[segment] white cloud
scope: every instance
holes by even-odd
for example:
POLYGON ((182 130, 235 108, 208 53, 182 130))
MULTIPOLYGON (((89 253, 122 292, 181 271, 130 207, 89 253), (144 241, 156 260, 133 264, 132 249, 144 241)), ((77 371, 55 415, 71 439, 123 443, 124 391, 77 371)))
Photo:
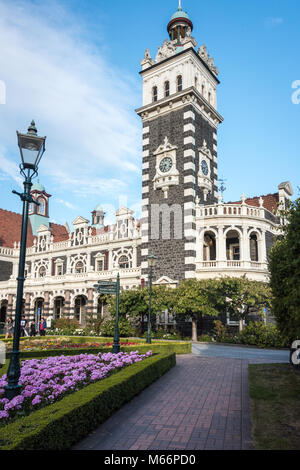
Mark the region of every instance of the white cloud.
MULTIPOLYGON (((46 151, 40 166, 40 178, 48 174, 57 188, 65 189, 75 193, 94 194, 101 189, 113 193, 118 187, 126 185, 118 179, 122 172, 130 174, 138 171, 140 141, 138 123, 133 110, 133 104, 139 101, 138 93, 133 91, 132 80, 126 78, 115 67, 108 63, 86 38, 86 31, 82 25, 59 5, 53 2, 46 2, 42 5, 29 1, 24 2, 14 1, 7 2, 0 0, 0 79, 6 83, 6 105, 0 107, 0 140, 8 148, 15 148, 15 128, 25 132, 24 127, 34 118, 40 134, 47 135, 46 151)), ((15 178, 15 167, 10 164, 6 155, 1 155, 2 171, 15 178)))
POLYGON ((282 17, 269 17, 267 18, 266 19, 266 25, 269 27, 274 27, 278 26, 282 24, 284 20, 282 17))

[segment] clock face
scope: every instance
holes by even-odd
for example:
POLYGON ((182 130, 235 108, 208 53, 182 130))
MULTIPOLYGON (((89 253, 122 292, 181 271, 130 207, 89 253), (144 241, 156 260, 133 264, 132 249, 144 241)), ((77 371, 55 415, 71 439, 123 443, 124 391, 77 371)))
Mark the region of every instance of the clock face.
POLYGON ((173 165, 173 162, 171 158, 169 157, 165 157, 160 163, 159 168, 162 173, 164 173, 169 172, 173 165))
POLYGON ((207 176, 209 171, 208 168, 207 162, 204 160, 202 160, 201 164, 201 168, 204 175, 207 176))

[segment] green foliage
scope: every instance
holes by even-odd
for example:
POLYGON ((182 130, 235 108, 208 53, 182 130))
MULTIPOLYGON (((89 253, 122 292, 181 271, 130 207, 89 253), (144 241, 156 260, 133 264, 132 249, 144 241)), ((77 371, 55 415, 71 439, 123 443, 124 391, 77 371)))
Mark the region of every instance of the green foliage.
POLYGON ((276 327, 275 325, 265 324, 261 322, 253 322, 248 325, 239 335, 239 339, 242 344, 250 345, 254 345, 263 348, 272 347, 276 348, 280 348, 289 347, 290 345, 276 327))
POLYGON ((284 228, 284 236, 275 243, 272 247, 269 258, 270 284, 273 295, 272 309, 279 329, 291 344, 295 339, 300 339, 300 241, 300 197, 295 202, 291 203, 289 211, 285 214, 289 223, 284 228))
POLYGON ((90 385, 79 391, 67 396, 58 402, 34 412, 27 417, 23 417, 1 429, 0 450, 67 450, 108 418, 118 409, 149 385, 160 377, 177 363, 174 354, 162 354, 153 356, 141 362, 134 364, 103 380, 90 385))
MULTIPOLYGON (((135 332, 135 329, 134 329, 126 318, 120 318, 119 321, 119 333, 121 337, 130 337, 134 336, 135 332)), ((101 329, 101 334, 107 336, 114 336, 115 328, 115 319, 111 319, 113 320, 107 320, 102 324, 101 329)))
POLYGON ((217 316, 219 312, 216 308, 216 299, 218 294, 217 281, 215 280, 203 280, 189 279, 181 283, 177 289, 174 305, 174 309, 177 315, 182 315, 186 317, 191 317, 198 318, 202 315, 206 315, 217 316))
POLYGON ((71 319, 62 317, 53 321, 53 326, 52 324, 53 329, 58 329, 62 331, 66 332, 61 334, 66 334, 75 332, 78 329, 80 329, 80 323, 75 319, 71 319))
POLYGON ((245 276, 240 278, 235 278, 225 277, 219 280, 219 290, 223 294, 218 298, 222 299, 221 303, 230 315, 235 317, 239 320, 245 320, 251 308, 263 311, 263 307, 269 307, 271 303, 271 292, 268 284, 262 282, 249 280, 245 276))

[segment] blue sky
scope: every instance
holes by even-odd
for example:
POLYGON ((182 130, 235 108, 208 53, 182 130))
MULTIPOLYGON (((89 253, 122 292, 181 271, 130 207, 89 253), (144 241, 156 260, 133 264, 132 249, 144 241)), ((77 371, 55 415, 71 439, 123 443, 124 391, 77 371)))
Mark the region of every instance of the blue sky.
MULTIPOLYGON (((141 105, 140 61, 147 47, 154 57, 158 47, 167 36, 166 25, 177 7, 177 0, 127 1, 116 0, 112 2, 99 0, 27 1, 0 1, 0 80, 6 84, 6 104, 0 104, 0 207, 17 212, 22 211, 19 199, 11 193, 11 189, 20 189, 21 180, 18 171, 19 156, 16 141, 16 130, 25 131, 31 119, 35 119, 40 135, 47 135, 47 150, 40 165, 39 178, 51 195, 50 219, 58 223, 71 223, 78 214, 88 218, 96 204, 102 203, 107 213, 107 222, 113 221, 113 214, 119 205, 126 205, 139 212, 141 193, 141 123, 134 110, 141 105)), ((216 0, 212 3, 193 0, 183 0, 183 7, 188 13, 194 25, 193 35, 199 46, 204 43, 219 69, 218 109, 225 119, 219 130, 218 148, 219 154, 219 176, 227 179, 225 200, 238 200, 243 192, 248 197, 276 192, 278 183, 290 180, 296 194, 300 182, 299 141, 300 104, 293 104, 292 95, 296 90, 292 89, 293 82, 300 80, 299 33, 300 3, 296 0, 268 0, 260 1, 216 0)))

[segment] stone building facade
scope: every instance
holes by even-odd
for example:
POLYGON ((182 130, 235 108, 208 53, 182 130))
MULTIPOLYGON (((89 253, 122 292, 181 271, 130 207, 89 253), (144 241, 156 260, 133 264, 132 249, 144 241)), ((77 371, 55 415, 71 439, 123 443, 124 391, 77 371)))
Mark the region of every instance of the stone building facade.
MULTIPOLYGON (((136 110, 142 121, 142 219, 136 220, 132 211, 122 206, 116 213, 116 223, 105 227, 103 210, 99 205, 92 212, 91 223, 84 217, 78 216, 73 222, 73 229, 49 222, 51 196, 39 182, 32 187, 32 195, 41 205, 31 204, 29 230, 27 243, 26 278, 24 289, 24 312, 30 320, 40 315, 55 318, 62 316, 75 317, 84 325, 88 314, 103 314, 103 302, 93 286, 99 280, 113 279, 119 268, 122 289, 134 289, 148 281, 148 257, 153 251, 159 260, 153 274, 155 283, 176 287, 183 279, 228 276, 246 276, 253 280, 268 281, 267 257, 281 222, 278 209, 285 208, 293 193, 290 182, 280 183, 277 193, 251 198, 242 197, 239 201, 225 203, 218 191, 218 126, 224 120, 217 110, 218 70, 204 45, 197 49, 196 40, 192 37, 193 25, 187 14, 179 7, 167 26, 168 38, 159 48, 154 61, 147 48, 142 63, 143 97, 142 106, 136 110)), ((21 215, 0 209, 0 323, 14 315, 16 296, 21 215)))

